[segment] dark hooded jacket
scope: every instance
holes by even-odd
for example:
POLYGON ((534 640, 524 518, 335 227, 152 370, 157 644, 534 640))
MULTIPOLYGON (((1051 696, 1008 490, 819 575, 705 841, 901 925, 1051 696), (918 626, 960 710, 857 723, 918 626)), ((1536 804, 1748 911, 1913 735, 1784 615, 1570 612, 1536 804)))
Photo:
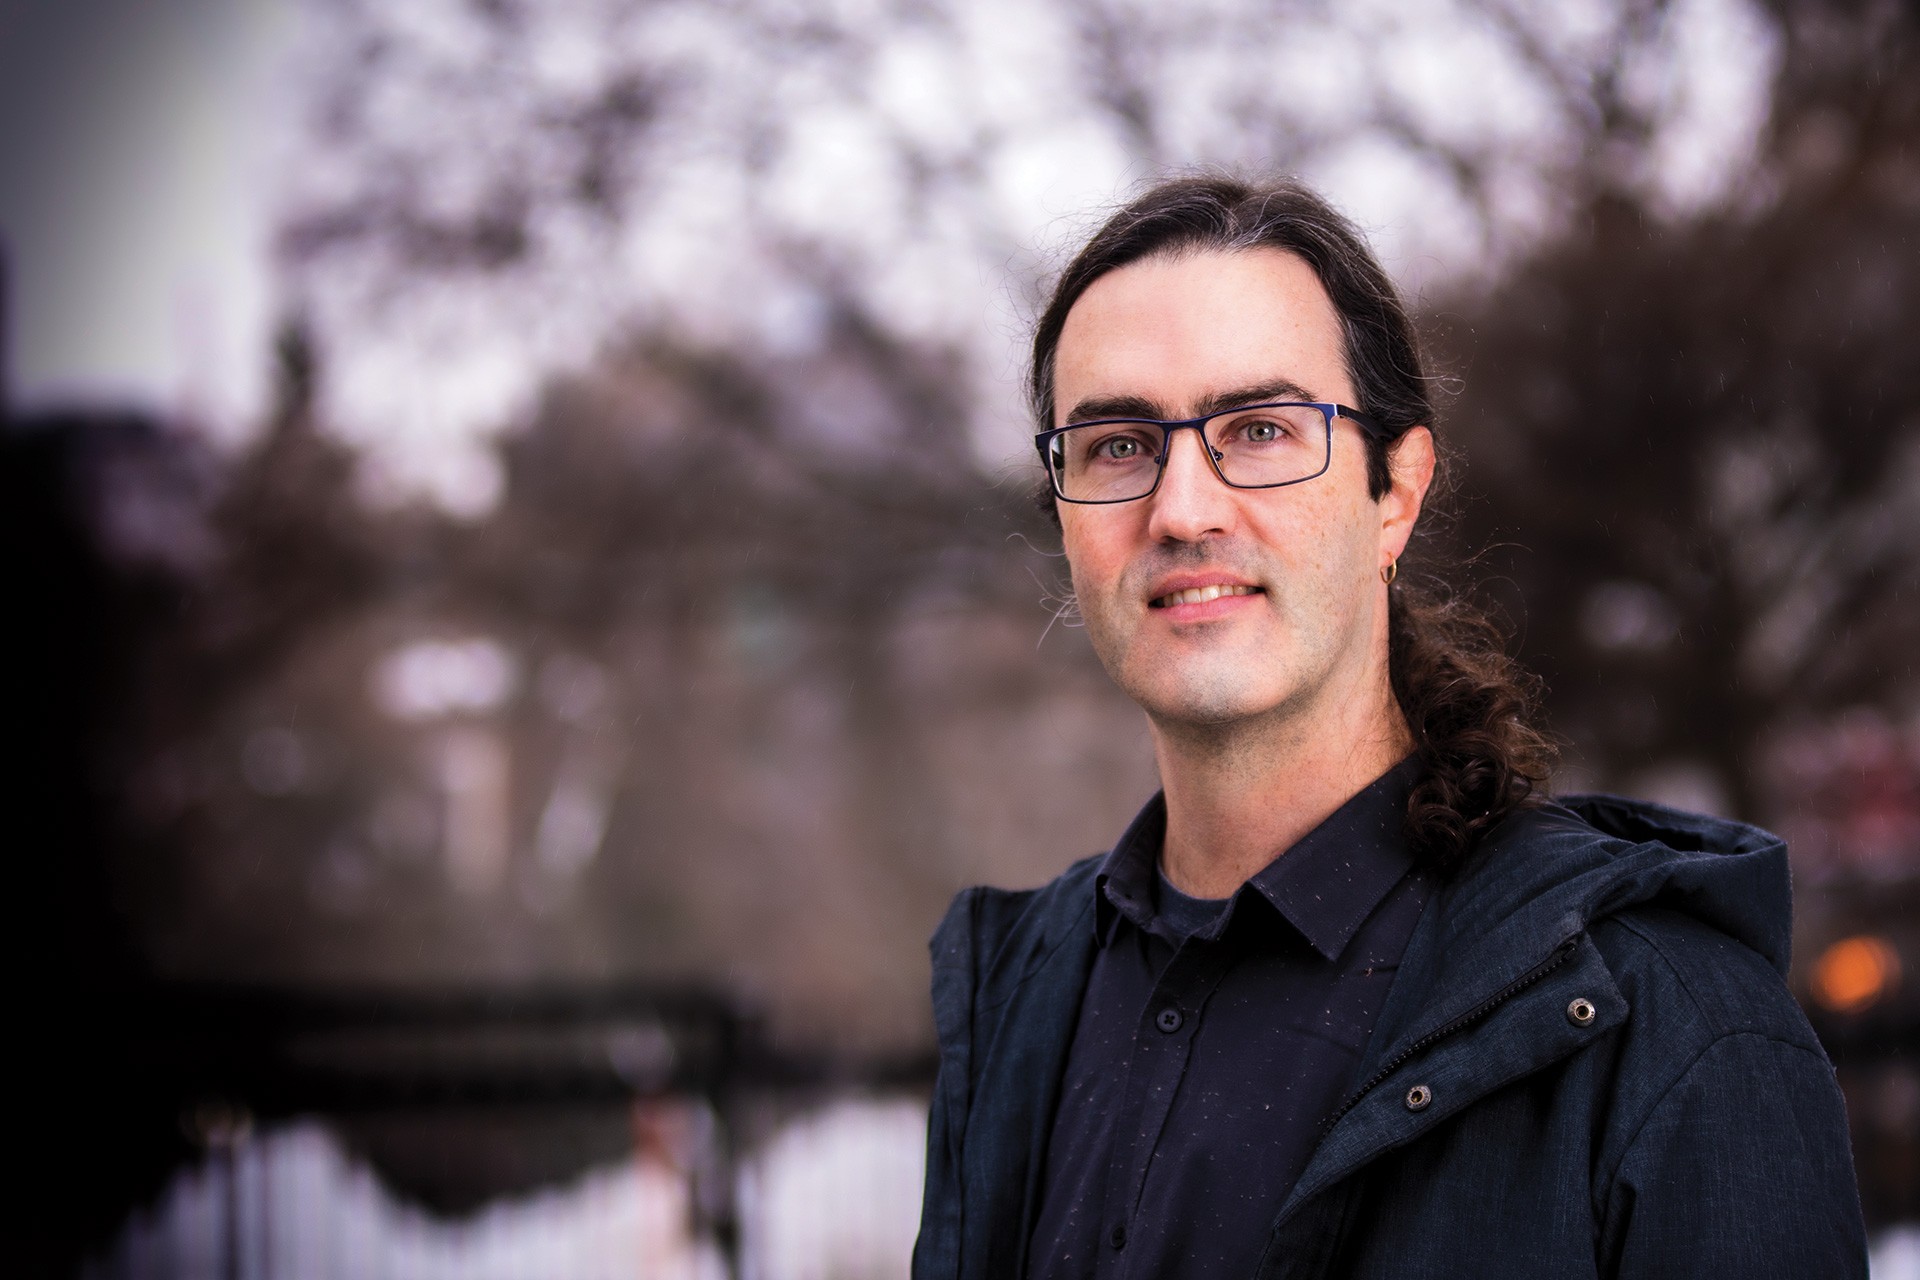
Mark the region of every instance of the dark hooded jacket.
MULTIPOLYGON (((1785 986, 1790 926, 1790 881, 1784 844, 1756 828, 1609 797, 1576 797, 1518 811, 1487 837, 1464 866, 1433 894, 1412 937, 1354 1083, 1285 1203, 1276 1205, 1259 1277, 1865 1277, 1866 1249, 1841 1097, 1826 1056, 1785 986)), ((933 1000, 941 1057, 930 1122, 926 1189, 914 1280, 1014 1280, 1023 1275, 1051 1118, 1094 948, 1092 858, 1033 891, 966 890, 933 937, 933 1000)))

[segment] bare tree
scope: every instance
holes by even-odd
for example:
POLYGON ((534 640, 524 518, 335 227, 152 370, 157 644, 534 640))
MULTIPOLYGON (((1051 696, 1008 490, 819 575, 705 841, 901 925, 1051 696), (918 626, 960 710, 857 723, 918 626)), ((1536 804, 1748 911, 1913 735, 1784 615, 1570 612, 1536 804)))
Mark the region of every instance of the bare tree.
POLYGON ((1916 28, 1902 10, 1869 6, 1871 20, 1839 26, 1822 6, 1780 6, 1787 51, 1756 188, 1770 189, 1766 201, 1676 223, 1617 193, 1596 192, 1586 234, 1550 245, 1484 299, 1462 304, 1450 327, 1467 386, 1452 422, 1471 459, 1466 543, 1507 542, 1500 560, 1532 660, 1548 674, 1561 720, 1592 776, 1613 786, 1658 786, 1660 775, 1692 777, 1695 797, 1757 820, 1782 821, 1808 797, 1783 794, 1767 763, 1783 742, 1861 706, 1898 721, 1918 695, 1909 658, 1920 610, 1906 584, 1920 578, 1920 395, 1906 339, 1920 268, 1914 245, 1916 28))
POLYGON ((1558 7, 1475 0, 1412 11, 1228 0, 1172 8, 1121 0, 791 7, 749 0, 714 7, 584 0, 547 4, 385 6, 330 0, 313 8, 284 205, 282 256, 323 355, 325 420, 368 453, 375 481, 477 514, 499 494, 487 440, 525 420, 546 376, 580 369, 632 332, 656 327, 740 351, 806 351, 831 317, 859 315, 878 330, 953 352, 977 454, 992 464, 1012 450, 1011 336, 1060 246, 1094 207, 1169 165, 1219 164, 1317 174, 1385 229, 1399 258, 1425 279, 1427 261, 1480 268, 1569 223, 1596 186, 1629 194, 1661 192, 1663 147, 1679 135, 1726 152, 1733 171, 1757 111, 1700 101, 1699 83, 1733 81, 1763 94, 1768 29, 1743 6, 1625 0, 1575 20, 1558 7))

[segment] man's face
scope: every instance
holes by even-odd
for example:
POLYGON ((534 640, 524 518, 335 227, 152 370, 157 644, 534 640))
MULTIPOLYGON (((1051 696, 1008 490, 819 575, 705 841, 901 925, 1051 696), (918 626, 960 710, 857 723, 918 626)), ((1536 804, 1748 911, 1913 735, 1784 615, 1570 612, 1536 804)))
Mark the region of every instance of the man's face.
MULTIPOLYGON (((1277 489, 1237 490, 1224 485, 1205 460, 1197 432, 1177 431, 1159 489, 1147 499, 1107 506, 1058 504, 1078 604, 1095 648, 1114 680, 1160 724, 1219 725, 1275 713, 1308 724, 1338 699, 1377 694, 1383 669, 1386 596, 1379 570, 1404 547, 1425 486, 1400 484, 1380 503, 1367 493, 1365 449, 1356 424, 1335 419, 1330 468, 1316 479, 1277 489)), ((1073 304, 1057 347, 1055 380, 1056 424, 1102 416, 1185 418, 1232 403, 1288 399, 1358 403, 1344 361, 1340 322, 1315 272, 1293 253, 1264 249, 1145 259, 1102 276, 1073 304)))

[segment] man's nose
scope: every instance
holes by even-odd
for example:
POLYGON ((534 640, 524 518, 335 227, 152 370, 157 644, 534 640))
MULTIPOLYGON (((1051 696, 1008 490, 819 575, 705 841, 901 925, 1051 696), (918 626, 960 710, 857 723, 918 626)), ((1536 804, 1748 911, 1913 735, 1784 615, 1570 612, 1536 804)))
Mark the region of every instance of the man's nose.
POLYGON ((1235 492, 1222 481, 1207 453, 1211 447, 1202 432, 1193 428, 1173 431, 1167 442, 1168 455, 1160 482, 1151 499, 1150 535, 1158 538, 1192 542, 1213 534, 1228 532, 1236 516, 1235 492))

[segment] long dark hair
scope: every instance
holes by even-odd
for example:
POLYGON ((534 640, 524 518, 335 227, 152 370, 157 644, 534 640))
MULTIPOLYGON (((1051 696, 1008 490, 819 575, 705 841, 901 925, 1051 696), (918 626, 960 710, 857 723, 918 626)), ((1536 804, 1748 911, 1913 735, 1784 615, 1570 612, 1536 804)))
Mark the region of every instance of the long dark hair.
MULTIPOLYGON (((1164 181, 1128 203, 1105 222, 1063 272, 1035 330, 1028 389, 1031 408, 1042 429, 1054 425, 1054 362, 1067 314, 1085 290, 1104 274, 1148 257, 1201 251, 1232 252, 1264 247, 1293 252, 1312 266, 1342 321, 1346 364, 1360 404, 1385 430, 1379 439, 1366 433, 1369 493, 1377 501, 1390 489, 1389 453, 1403 434, 1414 426, 1434 426, 1436 414, 1417 334, 1397 291, 1356 228, 1317 194, 1293 180, 1254 184, 1221 175, 1164 181)), ((1557 752, 1539 724, 1540 683, 1507 655, 1501 630, 1461 583, 1430 574, 1401 574, 1389 596, 1389 668, 1393 692, 1414 736, 1426 773, 1409 798, 1405 830, 1421 858, 1442 868, 1457 863, 1484 831, 1528 800, 1549 775, 1557 752)))

